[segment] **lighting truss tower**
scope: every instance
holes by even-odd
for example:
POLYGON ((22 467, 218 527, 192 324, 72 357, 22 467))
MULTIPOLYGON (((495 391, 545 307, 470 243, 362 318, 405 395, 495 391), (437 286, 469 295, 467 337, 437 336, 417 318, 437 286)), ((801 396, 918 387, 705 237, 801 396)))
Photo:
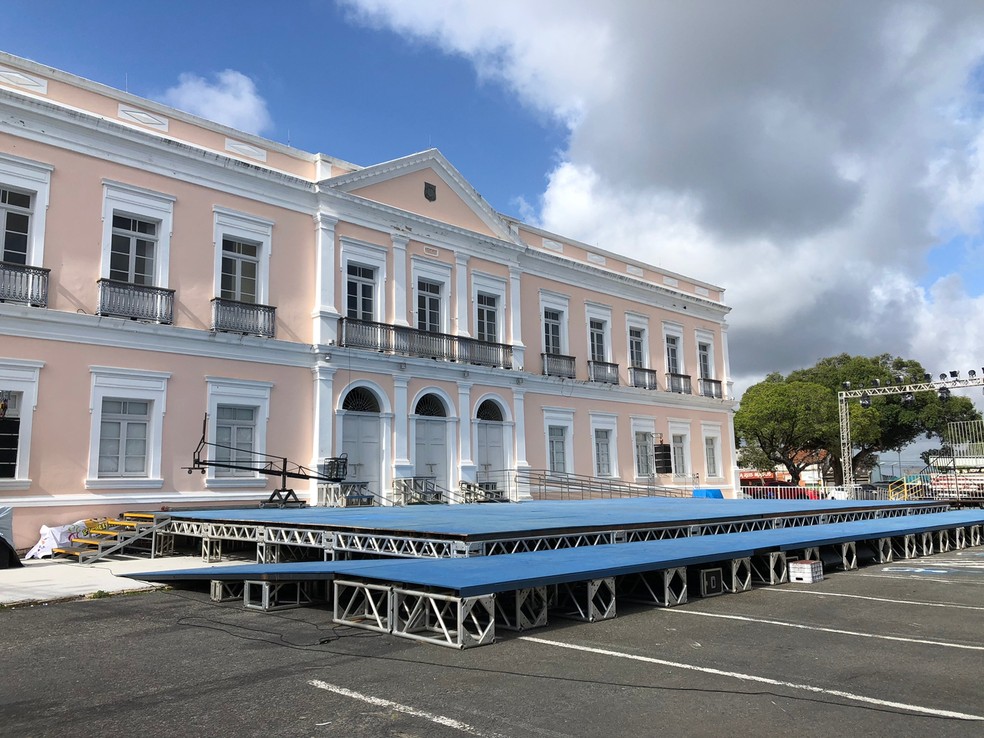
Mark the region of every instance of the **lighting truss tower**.
POLYGON ((955 372, 951 372, 951 377, 935 381, 907 384, 898 384, 843 390, 838 393, 841 442, 841 460, 844 486, 849 487, 855 484, 852 459, 853 455, 848 400, 893 395, 915 394, 919 392, 949 390, 955 388, 984 386, 984 376, 974 376, 964 379, 954 376, 955 372))

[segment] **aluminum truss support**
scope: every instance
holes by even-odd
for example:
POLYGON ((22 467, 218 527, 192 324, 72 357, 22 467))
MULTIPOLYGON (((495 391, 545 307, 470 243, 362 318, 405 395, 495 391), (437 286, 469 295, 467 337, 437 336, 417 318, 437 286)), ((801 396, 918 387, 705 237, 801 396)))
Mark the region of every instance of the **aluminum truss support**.
POLYGON ((355 627, 387 633, 391 632, 392 605, 391 600, 392 586, 372 584, 336 579, 334 583, 334 593, 333 618, 335 622, 355 627))
POLYGON ((968 546, 973 547, 977 547, 982 545, 982 526, 978 525, 974 525, 966 528, 967 534, 968 546))
POLYGON ((752 566, 750 557, 730 560, 730 583, 726 578, 725 583, 730 592, 734 593, 751 590, 752 586, 752 566))
POLYGON ((772 585, 788 582, 788 571, 786 555, 784 552, 769 552, 762 554, 755 555, 750 558, 753 582, 772 585))
POLYGON ((949 552, 953 548, 951 538, 951 531, 946 529, 935 531, 933 534, 936 543, 937 551, 941 553, 949 552))
POLYGON ((243 598, 244 607, 250 609, 268 611, 297 608, 325 600, 324 589, 324 582, 312 581, 291 581, 279 582, 248 580, 244 582, 243 598))
POLYGON ((547 622, 549 600, 546 586, 528 588, 497 594, 495 600, 496 621, 499 627, 509 630, 520 631, 545 626, 547 622))
POLYGON ((587 580, 582 582, 564 583, 559 584, 557 590, 558 598, 557 607, 559 616, 591 622, 598 620, 610 619, 616 617, 616 600, 615 577, 587 580))
POLYGON ((223 602, 240 600, 244 600, 244 594, 245 582, 241 582, 217 580, 211 580, 210 585, 210 599, 215 602, 223 602))
POLYGON ((893 554, 893 560, 909 559, 918 557, 918 547, 915 533, 906 535, 896 536, 891 538, 891 542, 893 554))
POLYGON ((845 571, 854 570, 858 568, 858 559, 856 542, 849 542, 839 543, 821 547, 821 561, 823 562, 825 571, 833 568, 838 567, 845 571))
POLYGON ((685 604, 688 600, 686 567, 676 567, 663 570, 626 575, 618 578, 618 596, 628 601, 667 607, 685 604))
POLYGON ((493 643, 495 636, 495 614, 494 595, 463 597, 393 587, 391 592, 392 614, 392 631, 394 635, 460 649, 493 643))

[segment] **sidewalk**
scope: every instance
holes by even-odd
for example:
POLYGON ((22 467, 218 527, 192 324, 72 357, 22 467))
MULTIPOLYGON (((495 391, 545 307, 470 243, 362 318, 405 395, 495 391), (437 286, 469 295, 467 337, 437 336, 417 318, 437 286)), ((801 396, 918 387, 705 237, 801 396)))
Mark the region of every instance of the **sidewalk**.
POLYGON ((203 562, 200 556, 170 556, 152 559, 125 559, 101 561, 90 565, 82 565, 70 559, 36 559, 24 560, 22 568, 0 569, 0 606, 35 604, 84 597, 99 592, 110 594, 160 589, 163 585, 127 578, 127 573, 192 568, 202 568, 216 565, 203 562))

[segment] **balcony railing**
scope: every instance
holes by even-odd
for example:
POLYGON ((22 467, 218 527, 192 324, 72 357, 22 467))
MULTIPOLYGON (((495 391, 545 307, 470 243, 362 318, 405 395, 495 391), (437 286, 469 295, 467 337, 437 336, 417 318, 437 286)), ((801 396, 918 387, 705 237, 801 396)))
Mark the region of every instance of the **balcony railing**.
POLYGON ((699 384, 700 394, 705 397, 710 397, 718 399, 723 399, 722 381, 705 378, 699 378, 699 384))
POLYGON ((541 355, 543 362, 543 375, 574 379, 576 375, 575 370, 575 357, 556 354, 542 353, 541 355))
POLYGON ((600 361, 588 360, 588 373, 590 381, 606 383, 615 385, 619 384, 619 364, 600 361))
POLYGON ((390 353, 486 366, 512 368, 513 346, 446 334, 418 330, 413 328, 347 318, 343 318, 340 323, 340 346, 367 349, 385 353, 390 353))
POLYGON ((688 394, 692 394, 691 376, 674 373, 667 373, 666 378, 666 390, 673 393, 688 394))
POLYGON ((212 321, 211 330, 216 331, 255 335, 271 338, 275 335, 275 325, 276 307, 218 298, 212 299, 212 321))
POLYGON ((134 284, 104 279, 100 279, 97 283, 99 287, 98 307, 97 314, 105 316, 123 317, 136 320, 167 324, 173 323, 174 290, 164 288, 134 284))
POLYGON ((37 307, 47 307, 48 277, 49 269, 22 265, 5 262, 0 262, 0 302, 9 302, 22 303, 37 307))
POLYGON ((629 371, 630 377, 630 381, 633 387, 642 388, 652 390, 658 389, 657 371, 651 369, 640 367, 630 367, 629 371))

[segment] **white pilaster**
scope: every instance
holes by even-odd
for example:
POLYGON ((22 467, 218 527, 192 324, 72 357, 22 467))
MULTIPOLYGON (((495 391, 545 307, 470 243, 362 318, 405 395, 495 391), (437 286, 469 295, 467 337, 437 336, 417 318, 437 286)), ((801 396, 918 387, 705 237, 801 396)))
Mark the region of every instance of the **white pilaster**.
MULTIPOLYGON (((525 411, 525 388, 518 384, 513 390, 513 409, 515 424, 515 457, 517 470, 529 469, 529 465, 526 455, 526 443, 525 436, 526 432, 525 411)), ((531 499, 530 489, 526 486, 520 485, 517 493, 519 499, 531 499)), ((516 380, 521 383, 522 379, 516 380)))
POLYGON ((472 454, 472 422, 471 395, 472 383, 468 381, 458 382, 459 434, 460 460, 460 477, 462 481, 474 482, 476 478, 476 467, 472 454))
MULTIPOLYGON (((314 392, 313 445, 312 449, 313 457, 310 467, 317 470, 317 464, 327 457, 338 456, 334 453, 333 434, 334 413, 333 392, 333 378, 336 372, 335 368, 320 362, 313 370, 314 380, 314 392)), ((317 493, 316 484, 312 484, 310 490, 311 498, 308 504, 315 504, 317 500, 317 493)))
POLYGON ((335 266, 336 262, 335 231, 337 219, 324 212, 318 212, 314 217, 316 228, 316 268, 315 272, 316 290, 316 303, 313 315, 314 321, 314 343, 326 345, 337 341, 338 314, 335 304, 335 266))
POLYGON ((471 335, 469 328, 469 316, 470 296, 468 290, 468 270, 469 256, 458 253, 455 258, 455 298, 457 322, 455 335, 467 337, 471 335))
POLYGON ((408 316, 410 307, 407 301, 407 276, 408 272, 407 263, 407 247, 409 238, 402 234, 393 233, 391 237, 392 243, 393 265, 392 294, 393 325, 404 326, 409 326, 408 316))
POLYGON ((508 341, 513 347, 513 368, 522 370, 525 365, 525 345, 522 340, 521 319, 521 269, 511 266, 509 290, 510 296, 510 335, 508 341))
POLYGON ((393 376, 394 384, 394 461, 393 473, 396 478, 412 476, 413 469, 409 456, 409 426, 408 403, 408 377, 401 375, 393 376))

